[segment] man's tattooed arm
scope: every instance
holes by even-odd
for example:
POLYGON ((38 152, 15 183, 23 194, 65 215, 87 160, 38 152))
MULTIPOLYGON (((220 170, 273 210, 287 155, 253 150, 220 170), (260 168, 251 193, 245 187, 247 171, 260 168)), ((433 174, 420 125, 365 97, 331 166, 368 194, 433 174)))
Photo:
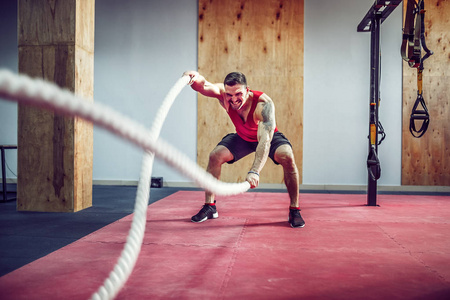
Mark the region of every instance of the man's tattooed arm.
POLYGON ((268 157, 270 146, 276 126, 275 115, 275 110, 274 105, 271 99, 264 94, 260 97, 265 96, 263 101, 259 103, 255 112, 255 119, 259 120, 257 135, 258 139, 258 144, 255 155, 255 159, 253 164, 251 170, 252 171, 259 173, 262 169, 268 157))

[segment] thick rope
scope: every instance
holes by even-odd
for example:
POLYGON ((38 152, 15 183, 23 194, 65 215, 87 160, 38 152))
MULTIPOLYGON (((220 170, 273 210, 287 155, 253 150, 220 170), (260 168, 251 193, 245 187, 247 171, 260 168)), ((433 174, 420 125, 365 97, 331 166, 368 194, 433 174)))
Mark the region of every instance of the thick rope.
POLYGON ((219 195, 232 195, 245 192, 250 187, 248 182, 233 184, 218 181, 212 176, 175 149, 161 140, 156 143, 160 133, 162 125, 173 102, 183 88, 189 81, 189 77, 185 76, 179 79, 166 96, 156 116, 151 130, 149 131, 118 113, 104 106, 86 101, 67 91, 62 90, 55 85, 38 79, 32 79, 23 75, 16 75, 6 70, 0 70, 0 97, 20 103, 32 105, 48 109, 71 116, 78 116, 94 123, 132 142, 145 150, 137 192, 133 219, 126 244, 117 263, 104 283, 90 299, 113 299, 118 293, 130 276, 140 252, 145 230, 148 201, 150 194, 150 185, 152 168, 155 154, 193 180, 200 186, 219 195))
POLYGON ((235 183, 221 182, 208 173, 185 155, 163 140, 153 141, 149 138, 151 132, 141 125, 112 109, 104 105, 87 101, 66 90, 62 90, 54 84, 40 79, 32 79, 25 75, 17 75, 3 68, 0 72, 0 97, 7 100, 48 109, 68 116, 79 117, 89 121, 125 139, 147 151, 153 152, 159 158, 192 180, 200 187, 215 194, 224 196, 241 194, 250 188, 249 182, 235 183))
MULTIPOLYGON (((133 218, 126 244, 116 265, 102 286, 92 296, 91 300, 110 299, 114 299, 128 279, 137 261, 141 248, 145 232, 148 201, 150 194, 151 177, 154 159, 154 154, 151 152, 145 152, 142 161, 140 177, 137 190, 133 218)), ((160 134, 163 124, 174 101, 183 88, 190 80, 189 76, 184 76, 179 79, 166 96, 161 105, 157 113, 151 129, 150 140, 156 141, 160 134)))

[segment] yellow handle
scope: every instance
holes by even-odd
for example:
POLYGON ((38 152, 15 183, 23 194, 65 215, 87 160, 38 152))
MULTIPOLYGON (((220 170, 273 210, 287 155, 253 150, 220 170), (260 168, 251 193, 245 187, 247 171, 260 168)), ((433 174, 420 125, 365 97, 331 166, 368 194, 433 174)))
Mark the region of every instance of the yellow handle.
POLYGON ((423 75, 422 77, 423 70, 418 69, 417 78, 418 93, 421 94, 422 94, 422 81, 423 75))
POLYGON ((371 145, 375 145, 376 141, 376 128, 375 124, 370 124, 370 139, 371 145))

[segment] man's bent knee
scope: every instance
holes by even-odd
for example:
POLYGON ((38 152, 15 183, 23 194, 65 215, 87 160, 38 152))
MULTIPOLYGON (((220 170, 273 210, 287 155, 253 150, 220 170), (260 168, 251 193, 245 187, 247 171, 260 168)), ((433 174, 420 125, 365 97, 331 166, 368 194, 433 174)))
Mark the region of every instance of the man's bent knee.
POLYGON ((219 145, 210 153, 209 158, 209 164, 220 165, 233 159, 233 156, 231 152, 225 147, 221 145, 219 145))
POLYGON ((295 165, 295 160, 294 155, 292 149, 289 145, 286 144, 281 146, 276 150, 274 157, 276 161, 284 167, 290 167, 288 166, 294 167, 295 165))

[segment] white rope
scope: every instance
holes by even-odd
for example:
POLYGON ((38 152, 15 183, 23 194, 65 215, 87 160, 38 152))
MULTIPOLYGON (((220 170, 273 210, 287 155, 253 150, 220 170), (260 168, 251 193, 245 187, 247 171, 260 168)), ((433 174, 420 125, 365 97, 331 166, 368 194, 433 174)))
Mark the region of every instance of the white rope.
MULTIPOLYGON (((91 298, 92 300, 109 299, 114 299, 128 279, 137 261, 141 248, 145 232, 148 201, 150 194, 151 177, 154 159, 154 154, 151 152, 145 152, 142 161, 140 177, 137 190, 133 218, 126 244, 116 265, 104 283, 91 298)), ((179 79, 166 96, 161 105, 157 113, 151 129, 149 139, 153 141, 157 140, 161 132, 162 126, 175 99, 190 79, 188 75, 179 79)))
POLYGON ((163 140, 153 141, 148 138, 152 134, 146 128, 103 104, 86 101, 66 90, 62 90, 54 84, 40 79, 32 79, 25 75, 16 75, 9 71, 2 69, 0 73, 0 97, 12 101, 44 108, 70 116, 76 116, 92 122, 148 151, 152 152, 158 157, 193 181, 202 188, 218 195, 235 195, 247 191, 250 187, 249 182, 235 183, 221 182, 208 173, 185 155, 163 140))
POLYGON ((67 115, 80 117, 90 121, 130 141, 146 150, 143 159, 135 204, 133 219, 127 240, 120 257, 113 270, 98 291, 92 295, 92 300, 103 299, 113 299, 118 293, 130 276, 140 252, 145 230, 147 209, 150 192, 151 173, 155 154, 193 180, 200 186, 219 195, 232 195, 245 192, 250 186, 248 182, 233 184, 218 181, 212 176, 168 144, 161 140, 156 143, 164 121, 173 102, 183 88, 189 81, 189 76, 184 76, 179 79, 166 96, 156 116, 151 130, 149 131, 118 113, 104 106, 83 100, 69 92, 61 89, 55 85, 38 79, 32 79, 23 75, 16 75, 6 70, 0 70, 0 97, 20 103, 37 106, 53 110, 67 115))

